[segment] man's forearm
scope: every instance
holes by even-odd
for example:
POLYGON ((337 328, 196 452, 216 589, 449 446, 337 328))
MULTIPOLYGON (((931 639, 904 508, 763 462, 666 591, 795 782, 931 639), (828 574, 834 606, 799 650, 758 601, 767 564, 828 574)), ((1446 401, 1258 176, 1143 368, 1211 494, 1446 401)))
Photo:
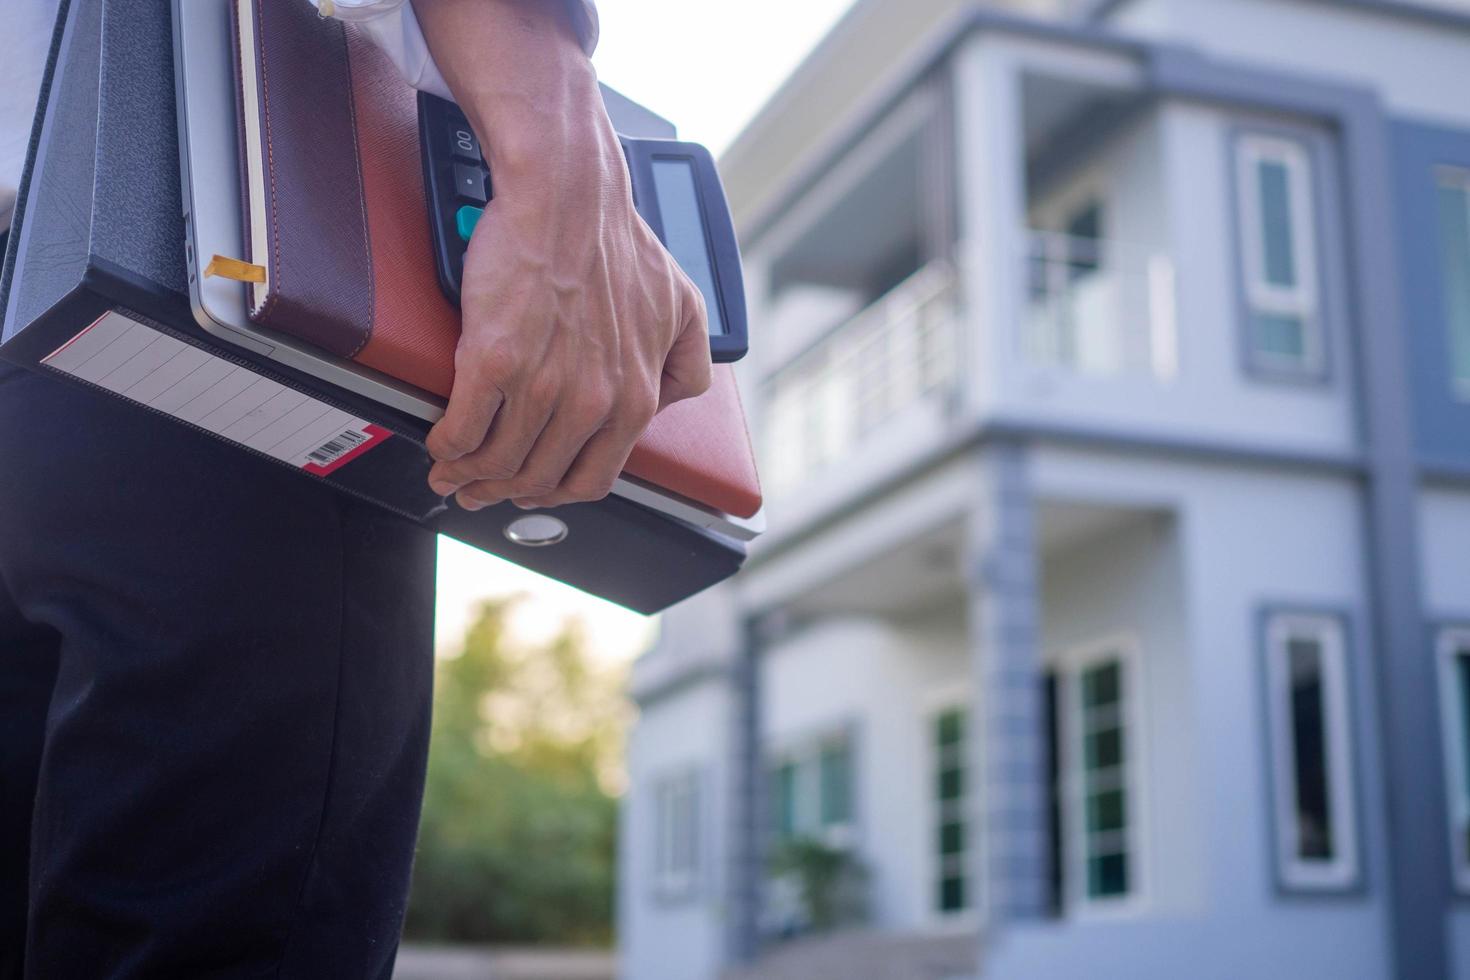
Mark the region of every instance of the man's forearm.
MULTIPOLYGON (((430 53, 413 6, 408 0, 309 0, 322 14, 357 24, 393 61, 406 81, 420 90, 445 98, 453 97, 430 53)), ((597 45, 600 27, 595 0, 565 0, 582 47, 590 55, 597 45)))
POLYGON ((442 75, 481 137, 497 192, 509 202, 534 188, 538 193, 557 190, 558 172, 594 173, 601 160, 572 158, 580 153, 602 154, 611 135, 594 73, 566 0, 416 0, 415 9, 442 75))

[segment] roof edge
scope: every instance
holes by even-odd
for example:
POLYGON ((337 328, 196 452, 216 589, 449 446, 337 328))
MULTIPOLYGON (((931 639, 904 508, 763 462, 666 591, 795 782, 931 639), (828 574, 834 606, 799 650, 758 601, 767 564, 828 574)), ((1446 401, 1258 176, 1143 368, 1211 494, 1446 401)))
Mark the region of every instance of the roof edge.
MULTIPOLYGON (((805 187, 818 178, 830 161, 856 142, 874 118, 879 118, 909 92, 915 83, 976 34, 991 32, 1058 42, 1145 59, 1159 45, 1155 42, 1120 34, 1100 25, 1043 19, 985 9, 964 10, 935 30, 933 40, 908 60, 885 85, 852 111, 847 122, 839 126, 830 138, 822 142, 794 174, 788 186, 805 187)), ((751 121, 719 159, 720 168, 737 164, 736 154, 757 137, 762 119, 780 109, 776 99, 804 72, 799 70, 751 121)), ((760 237, 781 211, 781 206, 768 204, 754 209, 741 231, 742 241, 760 237)), ((862 6, 876 0, 860 0, 862 6)), ((777 196, 789 200, 789 192, 777 196)))
MULTIPOLYGON (((1345 10, 1367 13, 1391 18, 1426 22, 1433 26, 1449 27, 1470 31, 1470 11, 1461 11, 1417 0, 1295 0, 1295 2, 1337 7, 1345 10)), ((1086 22, 1093 23, 1103 22, 1115 12, 1135 0, 1094 0, 1093 5, 1082 14, 1086 22)))

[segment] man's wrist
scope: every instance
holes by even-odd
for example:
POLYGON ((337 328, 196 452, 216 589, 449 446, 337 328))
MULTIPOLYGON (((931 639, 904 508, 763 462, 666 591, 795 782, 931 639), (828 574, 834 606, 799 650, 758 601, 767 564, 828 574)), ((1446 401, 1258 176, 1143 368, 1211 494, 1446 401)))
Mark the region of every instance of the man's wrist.
POLYGON ((492 92, 482 99, 470 95, 469 105, 462 105, 481 140, 497 199, 538 198, 578 191, 593 191, 625 167, 620 146, 605 109, 594 71, 585 60, 581 66, 573 64, 534 100, 492 92))
POLYGON ((566 0, 436 0, 432 3, 417 3, 439 63, 458 103, 479 135, 496 193, 553 189, 556 175, 584 173, 606 166, 610 150, 621 156, 602 99, 595 72, 571 18, 566 0))

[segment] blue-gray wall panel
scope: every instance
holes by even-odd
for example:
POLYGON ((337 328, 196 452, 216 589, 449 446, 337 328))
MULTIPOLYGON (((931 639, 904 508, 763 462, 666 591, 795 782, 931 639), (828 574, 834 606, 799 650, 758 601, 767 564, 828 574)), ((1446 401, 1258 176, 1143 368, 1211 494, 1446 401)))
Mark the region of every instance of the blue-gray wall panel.
POLYGON ((1451 357, 1444 288, 1444 272, 1436 194, 1436 169, 1445 165, 1470 169, 1470 132, 1445 129, 1414 122, 1396 121, 1392 126, 1397 234, 1400 249, 1404 321, 1409 334, 1411 383, 1415 420, 1415 442, 1422 461, 1430 466, 1470 466, 1470 400, 1456 395, 1450 372, 1451 357))

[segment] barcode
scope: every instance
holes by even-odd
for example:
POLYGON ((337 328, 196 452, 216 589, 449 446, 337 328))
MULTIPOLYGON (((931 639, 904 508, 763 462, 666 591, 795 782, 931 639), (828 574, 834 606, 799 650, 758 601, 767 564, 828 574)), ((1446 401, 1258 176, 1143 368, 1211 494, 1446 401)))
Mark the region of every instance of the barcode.
POLYGON ((354 449, 367 440, 367 436, 355 430, 346 430, 307 455, 312 462, 322 465, 327 465, 354 449))

